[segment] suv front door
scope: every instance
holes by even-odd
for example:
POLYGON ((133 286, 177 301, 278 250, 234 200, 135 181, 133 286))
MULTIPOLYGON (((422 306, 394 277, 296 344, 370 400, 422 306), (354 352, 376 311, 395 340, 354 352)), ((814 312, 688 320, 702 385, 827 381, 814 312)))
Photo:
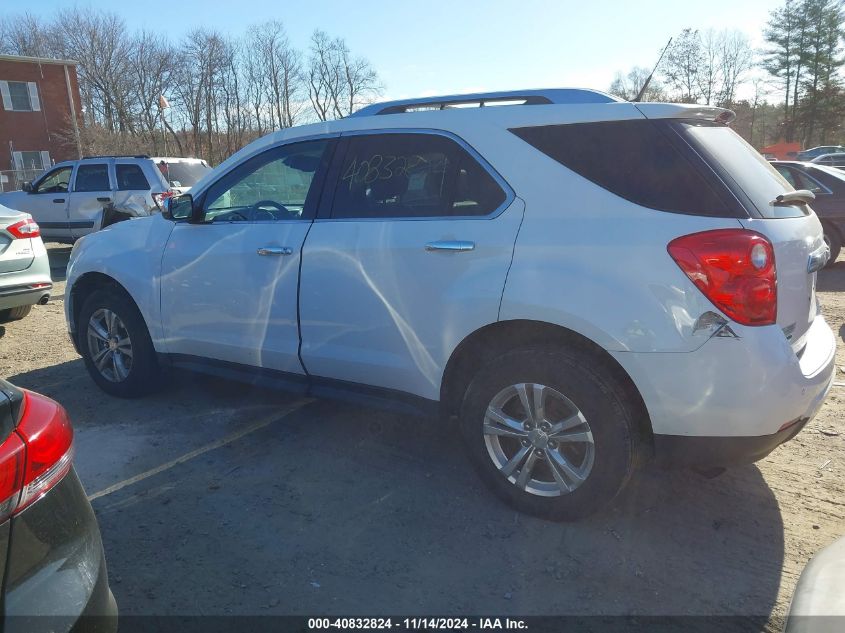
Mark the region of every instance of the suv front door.
POLYGON ((299 339, 297 315, 297 295, 301 248, 313 218, 325 166, 323 161, 332 140, 323 139, 290 144, 265 151, 242 163, 198 194, 196 202, 203 209, 201 222, 178 221, 174 227, 163 254, 161 277, 161 301, 162 321, 168 353, 190 357, 180 360, 194 362, 200 357, 299 374, 303 372, 298 356, 299 339))
POLYGON ((25 208, 19 209, 30 213, 39 225, 44 242, 53 239, 67 239, 71 237, 68 225, 68 187, 73 170, 72 166, 63 166, 56 168, 44 175, 34 186, 33 190, 26 195, 25 208))
POLYGON ((344 135, 338 147, 319 215, 311 229, 304 248, 300 288, 301 356, 309 375, 391 389, 437 400, 444 366, 455 347, 466 335, 496 320, 523 208, 503 180, 457 139, 445 134, 416 132, 344 135))

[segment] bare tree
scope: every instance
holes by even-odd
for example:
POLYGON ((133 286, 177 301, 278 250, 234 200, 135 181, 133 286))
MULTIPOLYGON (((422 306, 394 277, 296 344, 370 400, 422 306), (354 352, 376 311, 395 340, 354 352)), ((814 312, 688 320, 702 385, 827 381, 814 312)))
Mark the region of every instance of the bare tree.
POLYGON ((268 102, 271 124, 283 128, 293 126, 301 114, 306 99, 301 54, 291 46, 282 22, 272 21, 264 24, 253 26, 247 33, 247 45, 253 65, 253 80, 259 84, 268 102))
MULTIPOLYGON (((626 75, 621 72, 617 72, 614 79, 609 88, 610 93, 629 101, 634 99, 638 95, 650 73, 649 69, 643 67, 635 66, 626 75)), ((665 91, 662 84, 653 77, 642 98, 642 101, 662 101, 666 99, 665 91)))
MULTIPOLYGON (((164 38, 151 32, 143 31, 136 36, 132 52, 131 75, 136 84, 138 99, 138 110, 137 117, 140 129, 149 137, 156 154, 160 153, 158 149, 157 132, 166 122, 160 104, 160 97, 170 88, 176 68, 176 51, 164 38)), ((181 141, 171 128, 171 133, 181 153, 181 141)))
POLYGON ((80 85, 86 96, 86 110, 89 122, 101 122, 111 131, 134 132, 137 124, 131 115, 138 95, 131 77, 131 64, 134 42, 128 35, 124 21, 113 13, 74 8, 60 11, 55 23, 55 27, 62 56, 80 61, 78 70, 80 85))
POLYGON ((353 58, 343 38, 332 38, 322 31, 316 30, 312 36, 308 76, 310 100, 319 120, 325 120, 347 116, 359 107, 371 101, 383 91, 377 74, 368 61, 362 58, 353 58))
POLYGON ((0 20, 0 53, 6 54, 37 57, 52 57, 56 51, 54 44, 54 39, 50 37, 51 26, 40 17, 26 12, 15 17, 0 20))
POLYGON ((664 68, 664 74, 669 85, 679 93, 679 100, 690 103, 697 102, 701 96, 700 87, 700 71, 702 64, 702 46, 700 34, 697 30, 689 29, 684 29, 680 35, 675 38, 666 56, 664 68))
POLYGON ((734 103, 738 86, 745 82, 748 73, 754 66, 754 52, 748 37, 740 31, 732 31, 723 31, 718 38, 718 53, 717 57, 720 68, 721 85, 717 95, 717 105, 728 106, 734 103))
POLYGON ((27 13, 0 17, 0 53, 76 59, 84 123, 81 140, 89 152, 159 151, 172 140, 179 154, 201 155, 213 163, 226 157, 251 140, 275 128, 287 128, 311 117, 323 120, 344 117, 382 92, 377 74, 367 60, 353 55, 344 41, 317 30, 313 35, 308 58, 290 43, 282 23, 275 21, 251 27, 242 38, 228 38, 213 30, 195 29, 177 43, 149 31, 131 32, 116 13, 85 8, 67 8, 49 18, 27 13), (159 103, 163 95, 170 104, 165 117, 159 103))

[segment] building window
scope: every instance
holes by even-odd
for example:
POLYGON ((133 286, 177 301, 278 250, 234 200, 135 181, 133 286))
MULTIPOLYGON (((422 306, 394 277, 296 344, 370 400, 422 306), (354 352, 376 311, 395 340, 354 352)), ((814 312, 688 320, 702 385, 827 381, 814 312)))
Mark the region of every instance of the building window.
POLYGON ((48 151, 17 151, 13 153, 13 165, 15 170, 24 171, 40 171, 48 169, 53 165, 48 151))
POLYGON ((25 112, 40 111, 40 102, 36 83, 32 82, 6 81, 0 81, 0 97, 2 97, 2 103, 4 110, 11 111, 20 111, 25 112))
POLYGON ((28 87, 25 82, 9 82, 9 87, 12 109, 16 111, 32 111, 32 105, 30 101, 28 87))

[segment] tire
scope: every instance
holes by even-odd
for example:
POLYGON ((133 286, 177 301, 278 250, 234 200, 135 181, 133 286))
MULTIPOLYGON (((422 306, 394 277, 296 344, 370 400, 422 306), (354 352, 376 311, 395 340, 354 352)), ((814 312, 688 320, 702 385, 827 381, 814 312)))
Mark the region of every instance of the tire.
POLYGON ((8 322, 22 319, 28 315, 31 311, 33 305, 27 305, 8 309, 0 310, 0 323, 8 322))
POLYGON ((482 479, 497 496, 519 511, 550 520, 567 521, 582 519, 610 503, 623 488, 633 474, 638 447, 634 410, 630 398, 595 353, 578 348, 535 348, 516 349, 495 359, 476 374, 465 393, 460 412, 460 430, 468 455, 482 479), (534 393, 542 394, 544 416, 536 415, 528 437, 522 421, 526 419, 523 397, 533 398, 534 393), (487 415, 491 406, 506 414, 507 421, 520 427, 518 437, 507 436, 516 429, 487 415), (569 419, 557 431, 569 435, 569 441, 543 444, 556 436, 547 424, 569 419), (520 478, 532 454, 536 454, 525 489, 520 488, 520 478), (502 471, 523 451, 527 451, 518 469, 507 475, 502 471), (521 398, 519 385, 543 386, 538 392, 530 386, 521 398), (503 428, 508 435, 490 434, 490 427, 503 428))
POLYGON ((103 390, 111 395, 123 398, 134 398, 146 395, 156 390, 161 384, 158 363, 146 324, 136 305, 124 292, 110 288, 95 290, 83 303, 76 326, 79 345, 88 371, 95 383, 103 390))
POLYGON ((823 225, 824 239, 830 249, 830 257, 826 266, 827 267, 832 266, 836 261, 840 253, 842 246, 842 240, 837 230, 826 224, 823 225))

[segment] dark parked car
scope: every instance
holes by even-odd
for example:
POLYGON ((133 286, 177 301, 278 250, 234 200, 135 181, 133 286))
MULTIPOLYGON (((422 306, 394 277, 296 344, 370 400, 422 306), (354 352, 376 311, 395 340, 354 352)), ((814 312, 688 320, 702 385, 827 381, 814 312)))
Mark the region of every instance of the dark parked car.
POLYGON ((814 164, 822 165, 839 168, 840 169, 845 168, 845 152, 824 154, 814 158, 810 161, 814 164))
POLYGON ((800 152, 796 155, 796 159, 800 161, 808 161, 819 156, 830 153, 839 152, 845 152, 845 147, 839 146, 818 146, 800 152))
POLYGON ((771 163, 785 179, 796 189, 804 189, 812 191, 817 196, 811 206, 821 221, 824 229, 824 238, 830 248, 831 253, 828 265, 833 264, 838 256, 845 238, 845 172, 835 168, 813 163, 785 161, 771 163))
POLYGON ((109 586, 99 528, 90 504, 72 465, 73 431, 66 412, 59 404, 44 396, 17 388, 0 379, 0 501, 0 569, 4 569, 3 588, 3 633, 53 631, 114 632, 117 627, 117 607, 109 586))

